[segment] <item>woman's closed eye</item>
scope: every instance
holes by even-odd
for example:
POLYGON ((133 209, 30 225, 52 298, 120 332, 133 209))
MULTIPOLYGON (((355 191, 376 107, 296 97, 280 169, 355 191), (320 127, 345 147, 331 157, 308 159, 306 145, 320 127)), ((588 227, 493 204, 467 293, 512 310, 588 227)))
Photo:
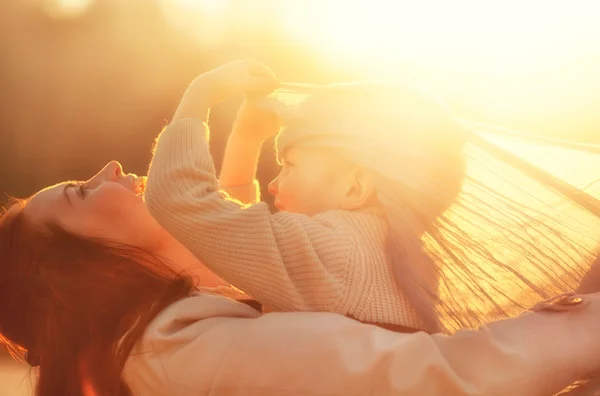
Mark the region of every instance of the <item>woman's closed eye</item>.
POLYGON ((78 192, 81 197, 84 198, 87 192, 87 188, 85 184, 83 183, 79 183, 78 186, 78 192))

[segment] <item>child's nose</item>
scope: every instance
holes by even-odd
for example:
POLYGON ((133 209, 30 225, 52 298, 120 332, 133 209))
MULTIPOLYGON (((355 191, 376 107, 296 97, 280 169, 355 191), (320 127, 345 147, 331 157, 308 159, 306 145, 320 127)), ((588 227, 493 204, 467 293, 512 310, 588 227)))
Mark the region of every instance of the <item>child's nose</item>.
POLYGON ((277 196, 278 188, 278 182, 277 178, 275 178, 269 183, 268 188, 269 193, 275 196, 276 194, 277 196))

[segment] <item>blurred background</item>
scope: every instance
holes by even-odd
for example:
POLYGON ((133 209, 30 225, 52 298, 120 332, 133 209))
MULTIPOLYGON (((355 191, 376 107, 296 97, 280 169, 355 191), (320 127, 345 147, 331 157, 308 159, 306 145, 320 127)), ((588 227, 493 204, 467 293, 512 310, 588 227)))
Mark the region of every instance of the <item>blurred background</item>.
MULTIPOLYGON (((0 79, 1 94, 0 119, 0 192, 23 198, 49 184, 67 179, 87 179, 109 159, 121 160, 127 172, 145 173, 153 139, 171 116, 188 82, 200 73, 228 61, 249 56, 269 65, 285 81, 327 83, 369 78, 411 80, 428 87, 444 99, 463 117, 549 136, 599 143, 600 120, 600 24, 596 23, 595 1, 580 0, 576 2, 523 0, 483 1, 466 0, 436 1, 241 0, 5 0, 1 2, 0 79)), ((238 103, 228 103, 215 110, 212 119, 214 156, 218 163, 238 103)), ((261 164, 261 178, 268 179, 276 172, 267 154, 261 164)))
MULTIPOLYGON (((0 9, 0 203, 9 196, 26 197, 44 186, 68 179, 87 179, 111 159, 120 160, 127 172, 145 174, 153 140, 172 115, 187 84, 200 73, 231 60, 250 56, 270 66, 283 81, 329 83, 363 79, 405 79, 425 86, 443 98, 462 117, 542 135, 591 143, 600 143, 600 30, 595 1, 479 0, 347 1, 331 0, 1 0, 0 9)), ((217 166, 239 102, 229 102, 212 112, 212 148, 217 166)), ((0 369, 0 395, 11 395, 14 384, 2 376, 23 380, 23 371, 8 364, 0 369)), ((266 144, 258 175, 263 185, 277 173, 270 146, 266 144)))

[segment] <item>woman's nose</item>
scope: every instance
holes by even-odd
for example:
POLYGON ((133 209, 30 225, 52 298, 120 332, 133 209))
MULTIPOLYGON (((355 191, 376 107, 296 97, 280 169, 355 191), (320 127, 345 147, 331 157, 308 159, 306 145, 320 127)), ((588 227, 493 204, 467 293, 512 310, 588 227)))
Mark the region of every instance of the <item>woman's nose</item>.
POLYGON ((278 180, 279 179, 275 178, 268 184, 268 192, 274 196, 276 196, 278 191, 278 180))
POLYGON ((111 182, 117 181, 123 175, 123 170, 121 164, 117 161, 111 161, 105 165, 95 176, 88 180, 87 185, 90 188, 95 188, 104 182, 110 181, 111 182))
POLYGON ((117 161, 110 161, 104 168, 102 172, 103 175, 105 180, 110 181, 115 181, 119 179, 122 175, 123 173, 123 169, 121 164, 117 161))

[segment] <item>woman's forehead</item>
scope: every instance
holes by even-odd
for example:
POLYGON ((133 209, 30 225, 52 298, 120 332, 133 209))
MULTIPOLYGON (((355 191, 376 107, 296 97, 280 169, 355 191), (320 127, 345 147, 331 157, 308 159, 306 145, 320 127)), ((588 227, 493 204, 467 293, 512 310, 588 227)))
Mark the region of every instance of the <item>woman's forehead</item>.
POLYGON ((68 204, 67 191, 70 182, 62 182, 39 191, 28 199, 26 201, 23 209, 27 214, 29 216, 38 216, 45 217, 51 214, 55 214, 59 213, 66 208, 68 204))

